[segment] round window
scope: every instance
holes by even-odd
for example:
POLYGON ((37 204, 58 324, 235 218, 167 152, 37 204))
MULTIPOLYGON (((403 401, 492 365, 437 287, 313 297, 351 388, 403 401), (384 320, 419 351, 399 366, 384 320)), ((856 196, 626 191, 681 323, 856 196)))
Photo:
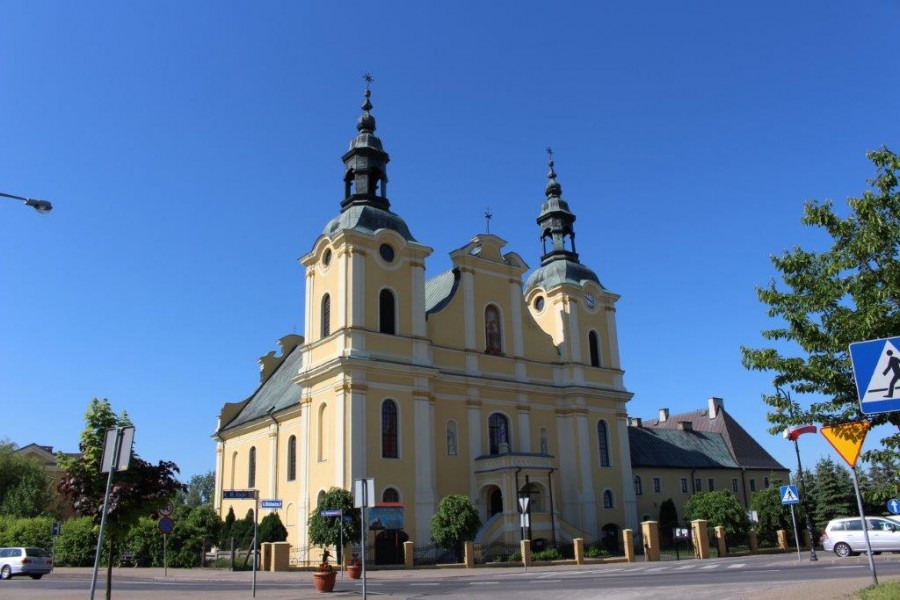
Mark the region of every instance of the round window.
POLYGON ((326 250, 323 256, 322 261, 323 265, 327 267, 330 263, 332 257, 332 253, 330 249, 326 249, 326 250))
POLYGON ((545 301, 543 296, 539 296, 534 300, 533 305, 536 311, 542 311, 544 307, 545 301))
POLYGON ((390 245, 386 244, 382 244, 379 250, 381 257, 387 262, 393 262, 395 255, 394 249, 390 245))

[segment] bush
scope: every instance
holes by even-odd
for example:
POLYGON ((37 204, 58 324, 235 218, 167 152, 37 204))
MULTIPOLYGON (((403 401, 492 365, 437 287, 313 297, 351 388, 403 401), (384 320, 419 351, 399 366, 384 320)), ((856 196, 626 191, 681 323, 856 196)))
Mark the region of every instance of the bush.
POLYGON ((558 549, 554 548, 550 548, 533 553, 532 559, 536 561, 545 561, 560 560, 563 558, 558 549))
POLYGON ((585 557, 590 558, 601 558, 609 555, 606 549, 599 545, 591 545, 585 552, 585 557))
POLYGON ((51 548, 52 544, 51 531, 54 520, 49 517, 42 517, 23 518, 9 517, 0 517, 0 546, 34 546, 47 549, 51 548))
POLYGON ((57 538, 54 550, 54 564, 58 566, 79 567, 93 566, 95 558, 98 530, 90 517, 81 517, 62 522, 60 534, 57 538))

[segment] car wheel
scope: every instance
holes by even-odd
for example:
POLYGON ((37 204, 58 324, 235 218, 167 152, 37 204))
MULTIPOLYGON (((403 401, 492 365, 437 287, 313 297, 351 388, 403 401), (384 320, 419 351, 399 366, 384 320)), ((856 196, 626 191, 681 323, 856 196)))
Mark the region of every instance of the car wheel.
POLYGON ((848 557, 853 553, 849 545, 845 543, 837 543, 834 548, 834 553, 839 557, 844 558, 848 557))
POLYGON ((30 574, 30 577, 35 580, 38 580, 42 578, 43 574, 30 574))
POLYGON ((4 565, 0 571, 0 580, 5 580, 10 579, 11 575, 11 567, 8 565, 4 565))

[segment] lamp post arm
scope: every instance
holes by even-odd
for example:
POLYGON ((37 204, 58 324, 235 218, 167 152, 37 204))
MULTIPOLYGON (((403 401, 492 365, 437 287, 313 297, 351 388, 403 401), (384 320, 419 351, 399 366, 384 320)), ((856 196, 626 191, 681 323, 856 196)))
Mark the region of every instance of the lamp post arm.
POLYGON ((4 197, 20 201, 26 205, 32 207, 38 212, 44 214, 50 212, 52 209, 52 205, 49 201, 29 198, 21 196, 0 192, 0 197, 4 197))

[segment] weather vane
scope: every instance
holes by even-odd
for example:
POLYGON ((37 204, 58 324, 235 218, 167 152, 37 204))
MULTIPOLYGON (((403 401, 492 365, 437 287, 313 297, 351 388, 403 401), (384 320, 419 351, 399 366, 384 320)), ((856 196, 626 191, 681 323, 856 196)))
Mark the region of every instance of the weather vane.
POLYGON ((487 207, 486 212, 485 210, 484 216, 486 220, 486 233, 490 234, 490 221, 493 215, 492 214, 489 207, 487 207))
POLYGON ((363 76, 363 78, 366 82, 366 89, 368 90, 371 83, 375 80, 371 73, 366 72, 363 76))
POLYGON ((552 147, 548 146, 546 149, 546 150, 548 156, 548 158, 551 162, 553 159, 553 152, 552 147))

